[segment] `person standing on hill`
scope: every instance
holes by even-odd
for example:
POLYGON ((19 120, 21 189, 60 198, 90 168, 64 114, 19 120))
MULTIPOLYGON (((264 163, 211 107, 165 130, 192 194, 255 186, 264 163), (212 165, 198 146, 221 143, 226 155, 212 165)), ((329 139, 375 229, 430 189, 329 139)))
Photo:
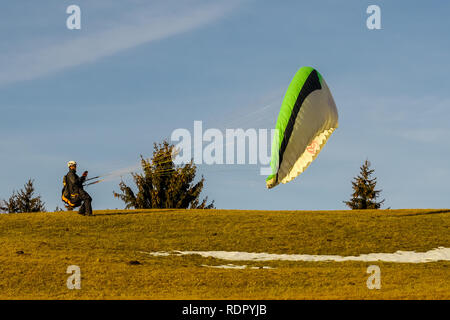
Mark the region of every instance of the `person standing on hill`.
POLYGON ((92 207, 91 205, 92 199, 88 193, 83 189, 83 184, 85 181, 88 174, 88 170, 83 173, 81 178, 76 174, 77 164, 75 161, 69 161, 68 163, 69 171, 65 177, 65 186, 67 195, 70 197, 70 201, 77 206, 80 205, 79 214, 84 215, 92 216, 92 207))

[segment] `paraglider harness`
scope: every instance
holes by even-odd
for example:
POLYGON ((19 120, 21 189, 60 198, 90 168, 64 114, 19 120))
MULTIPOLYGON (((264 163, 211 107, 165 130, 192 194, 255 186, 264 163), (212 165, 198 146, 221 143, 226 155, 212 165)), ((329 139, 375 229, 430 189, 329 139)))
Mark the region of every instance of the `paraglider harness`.
MULTIPOLYGON (((63 185, 62 194, 61 198, 67 210, 71 211, 75 208, 80 206, 82 201, 81 202, 80 195, 77 193, 71 193, 71 191, 69 187, 68 186, 67 179, 67 175, 63 177, 63 185)), ((104 180, 105 179, 98 180, 93 182, 87 183, 86 182, 94 180, 99 178, 102 176, 97 176, 85 180, 84 187, 99 183, 100 182, 104 180)))
POLYGON ((81 206, 81 201, 78 193, 71 193, 67 184, 67 174, 63 179, 63 185, 62 194, 61 198, 65 205, 66 209, 70 211, 77 207, 81 206))

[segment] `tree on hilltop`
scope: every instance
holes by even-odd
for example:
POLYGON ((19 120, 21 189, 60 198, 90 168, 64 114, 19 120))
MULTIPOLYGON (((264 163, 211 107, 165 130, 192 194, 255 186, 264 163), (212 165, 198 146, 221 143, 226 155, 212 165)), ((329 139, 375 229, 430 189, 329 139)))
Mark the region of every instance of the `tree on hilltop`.
POLYGON ((197 183, 194 183, 197 168, 193 161, 187 164, 176 166, 173 161, 174 153, 174 146, 165 140, 162 144, 154 144, 154 150, 152 159, 144 159, 141 155, 141 166, 144 173, 131 173, 138 192, 136 192, 122 181, 120 182, 119 186, 121 193, 113 192, 114 197, 118 198, 125 202, 126 209, 133 208, 138 209, 161 208, 176 208, 209 209, 214 208, 214 201, 207 205, 207 197, 201 201, 200 196, 203 189, 205 180, 203 176, 197 183))
POLYGON ((19 190, 19 192, 13 191, 13 193, 8 200, 2 200, 0 203, 0 211, 8 213, 18 213, 41 212, 46 211, 44 204, 41 199, 41 196, 34 197, 34 180, 29 179, 27 183, 25 184, 23 189, 19 190))
POLYGON ((353 210, 358 209, 379 209, 385 200, 377 201, 379 197, 382 190, 376 190, 377 178, 371 178, 371 176, 374 172, 374 169, 370 169, 371 163, 366 159, 364 163, 360 168, 360 174, 351 181, 353 190, 352 197, 349 201, 343 201, 347 206, 353 210))

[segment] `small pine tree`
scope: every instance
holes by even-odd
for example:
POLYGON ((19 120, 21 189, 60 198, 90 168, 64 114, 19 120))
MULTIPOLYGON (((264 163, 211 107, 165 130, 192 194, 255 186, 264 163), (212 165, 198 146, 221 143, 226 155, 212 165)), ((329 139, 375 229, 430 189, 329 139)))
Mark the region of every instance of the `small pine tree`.
POLYGON ((366 159, 364 163, 360 168, 360 172, 359 176, 355 177, 352 183, 352 187, 354 191, 350 200, 351 201, 343 201, 347 206, 353 210, 358 209, 379 209, 386 199, 377 202, 377 197, 378 199, 382 190, 375 190, 377 178, 371 178, 371 176, 374 172, 374 169, 370 169, 371 163, 366 159))
POLYGON ((7 213, 15 213, 19 212, 19 210, 18 205, 16 200, 17 196, 15 191, 13 191, 13 192, 9 199, 7 200, 2 200, 0 203, 0 212, 7 213))
POLYGON ((174 146, 165 141, 161 144, 154 144, 154 150, 152 159, 144 159, 141 155, 141 165, 143 170, 143 174, 131 173, 138 190, 136 193, 122 181, 119 185, 121 193, 113 192, 114 197, 118 198, 125 202, 127 208, 143 209, 154 208, 178 208, 209 209, 214 208, 214 202, 207 204, 207 196, 204 200, 200 201, 199 197, 203 189, 205 179, 203 175, 199 182, 193 183, 196 173, 196 167, 193 161, 182 166, 176 166, 173 161, 173 156, 174 146))
POLYGON ((18 192, 14 191, 9 200, 1 200, 0 208, 1 212, 14 213, 41 212, 46 211, 44 204, 42 201, 40 196, 34 197, 34 180, 29 179, 27 183, 25 184, 23 189, 18 192))

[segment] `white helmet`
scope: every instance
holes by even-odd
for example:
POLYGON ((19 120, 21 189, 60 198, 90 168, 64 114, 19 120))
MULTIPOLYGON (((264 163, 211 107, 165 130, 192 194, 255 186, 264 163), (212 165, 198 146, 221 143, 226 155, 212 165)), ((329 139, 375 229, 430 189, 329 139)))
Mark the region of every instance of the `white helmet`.
POLYGON ((70 169, 71 166, 76 166, 77 165, 76 161, 69 161, 67 164, 67 165, 70 169))

